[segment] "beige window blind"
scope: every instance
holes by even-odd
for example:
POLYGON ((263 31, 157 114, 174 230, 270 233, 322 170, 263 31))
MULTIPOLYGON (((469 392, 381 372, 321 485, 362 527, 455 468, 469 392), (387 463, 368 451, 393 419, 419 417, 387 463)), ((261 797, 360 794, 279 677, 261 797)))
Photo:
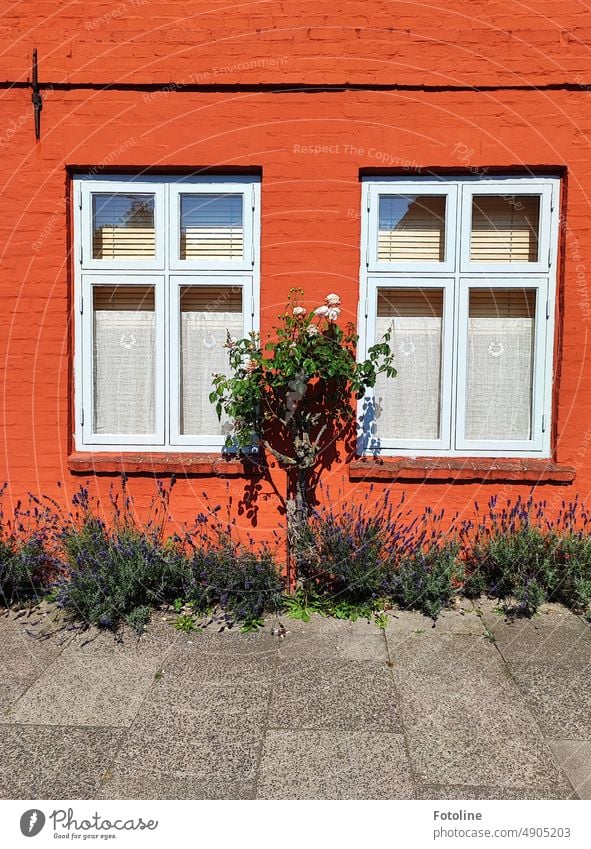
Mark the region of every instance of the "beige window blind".
POLYGON ((475 262, 536 262, 538 258, 540 203, 540 196, 511 196, 475 195, 472 204, 472 220, 470 254, 470 259, 475 262))
POLYGON ((156 329, 154 287, 122 286, 94 286, 93 291, 93 394, 94 432, 98 434, 149 434, 155 431, 155 333, 156 329))
POLYGON ((443 262, 445 257, 445 226, 446 198, 442 196, 400 196, 381 195, 379 206, 378 251, 378 262, 403 262, 410 261, 443 262))
POLYGON ((468 328, 467 396, 466 403, 466 438, 470 440, 530 440, 533 394, 536 297, 534 289, 488 289, 472 288, 470 293, 468 328))
POLYGON ((377 433, 381 438, 434 440, 440 437, 441 383, 444 293, 442 289, 378 289, 377 316, 377 340, 389 330, 397 375, 393 380, 379 374, 374 395, 378 404, 377 433))
POLYGON ((216 194, 181 194, 180 209, 181 224, 180 233, 180 259, 204 261, 229 261, 242 258, 244 251, 243 198, 241 194, 230 195, 216 194))
POLYGON ((180 299, 180 338, 181 342, 180 359, 180 431, 182 435, 207 435, 224 434, 225 420, 219 421, 214 406, 207 401, 212 388, 212 373, 230 374, 228 349, 224 347, 228 333, 235 338, 241 338, 243 334, 242 287, 222 287, 186 286, 181 288, 180 299))
POLYGON ((93 214, 93 258, 117 260, 127 258, 149 259, 155 257, 154 195, 144 194, 110 194, 95 193, 92 198, 93 214))

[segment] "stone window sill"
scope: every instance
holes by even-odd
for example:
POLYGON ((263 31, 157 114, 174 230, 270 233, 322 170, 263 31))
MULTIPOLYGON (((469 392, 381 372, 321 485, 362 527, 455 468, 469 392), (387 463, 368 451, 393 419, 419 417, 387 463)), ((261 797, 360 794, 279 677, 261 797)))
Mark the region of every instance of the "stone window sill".
POLYGON ((255 459, 229 458, 219 453, 138 453, 74 452, 68 458, 68 467, 71 472, 87 474, 143 474, 147 475, 172 474, 183 476, 249 477, 264 475, 264 467, 255 459))
POLYGON ((471 458, 457 457, 435 458, 386 457, 382 458, 364 457, 353 460, 349 466, 349 479, 354 480, 425 481, 442 482, 504 482, 570 484, 576 479, 576 468, 555 463, 549 460, 489 458, 471 458))

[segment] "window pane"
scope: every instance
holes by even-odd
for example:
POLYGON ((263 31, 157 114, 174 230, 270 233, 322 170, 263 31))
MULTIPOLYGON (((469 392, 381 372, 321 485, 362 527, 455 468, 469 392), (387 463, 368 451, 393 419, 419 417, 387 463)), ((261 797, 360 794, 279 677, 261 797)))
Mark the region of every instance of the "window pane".
POLYGON ((377 338, 381 338, 387 330, 391 330, 391 347, 395 356, 396 377, 392 379, 379 375, 375 388, 377 432, 381 438, 412 439, 438 439, 440 435, 441 378, 442 358, 443 306, 444 293, 442 289, 378 289, 377 338))
POLYGON ((228 349, 224 347, 228 331, 235 339, 243 337, 242 292, 241 287, 222 287, 186 286, 181 288, 180 299, 181 322, 180 381, 180 432, 184 435, 218 435, 223 433, 224 421, 220 422, 214 407, 209 400, 209 395, 212 390, 212 373, 230 374, 228 349))
POLYGON ((154 195, 148 194, 93 194, 92 199, 93 229, 93 259, 115 259, 130 258, 147 259, 155 257, 154 195))
POLYGON ((155 307, 154 286, 122 286, 96 286, 93 290, 93 320, 94 434, 150 434, 155 432, 155 307))
POLYGON ((404 196, 380 195, 379 209, 378 262, 426 262, 443 262, 445 258, 445 227, 446 197, 422 195, 404 196))
POLYGON ((244 238, 243 227, 243 199, 241 194, 228 195, 218 194, 183 194, 180 201, 181 232, 180 239, 180 259, 207 261, 229 261, 242 259, 244 238))
POLYGON ((540 203, 540 196, 506 196, 474 195, 472 206, 472 224, 470 258, 476 262, 536 262, 538 258, 540 203))
POLYGON ((529 440, 532 435, 533 362, 535 329, 536 293, 534 289, 474 289, 470 289, 468 330, 466 438, 470 440, 529 440))

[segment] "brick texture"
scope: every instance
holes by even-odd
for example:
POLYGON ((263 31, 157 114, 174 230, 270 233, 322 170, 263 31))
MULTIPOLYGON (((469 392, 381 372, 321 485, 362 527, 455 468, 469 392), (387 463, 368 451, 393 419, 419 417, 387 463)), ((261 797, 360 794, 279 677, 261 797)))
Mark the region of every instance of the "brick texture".
MULTIPOLYGON (((92 488, 104 496, 113 478, 68 459, 71 448, 70 238, 67 166, 94 166, 100 171, 151 166, 158 169, 255 166, 262 169, 262 330, 269 330, 292 285, 302 285, 312 300, 331 290, 342 294, 344 318, 356 320, 360 257, 360 169, 395 168, 412 175, 433 168, 459 170, 566 168, 554 404, 554 462, 575 469, 577 478, 565 486, 539 485, 551 508, 576 492, 585 500, 591 487, 591 90, 459 91, 332 91, 328 92, 180 91, 173 85, 170 91, 54 90, 45 93, 41 141, 35 144, 30 90, 11 87, 0 90, 0 439, 0 479, 9 482, 8 499, 13 502, 31 490, 67 500, 87 473, 92 488)), ((429 4, 348 0, 335 4, 291 2, 223 3, 62 3, 22 1, 0 16, 0 31, 5 50, 0 61, 0 80, 27 80, 32 46, 38 48, 42 78, 49 81, 150 83, 223 82, 377 83, 499 85, 536 85, 554 82, 591 83, 588 11, 583 3, 539 1, 532 10, 520 3, 451 2, 438 9, 429 4), (200 79, 196 76, 234 65, 235 69, 200 79)), ((277 500, 270 480, 217 476, 212 470, 179 479, 172 501, 173 523, 188 520, 202 509, 204 490, 211 500, 230 505, 240 524, 265 538, 278 525, 277 500)), ((440 506, 466 513, 474 499, 529 492, 531 482, 518 476, 514 481, 384 480, 375 484, 375 499, 388 486, 395 497, 405 489, 410 504, 440 506)), ((335 500, 368 492, 369 480, 351 480, 342 460, 324 473, 335 500)), ((170 465, 154 463, 146 475, 139 467, 129 485, 140 509, 147 509, 155 488, 151 473, 170 474, 170 465)), ((272 484, 284 492, 285 473, 271 464, 272 484)))
POLYGON ((591 28, 588 6, 581 0, 538 0, 534 3, 451 0, 438 4, 392 0, 341 0, 337 3, 314 0, 259 0, 240 4, 207 0, 130 0, 95 2, 48 0, 22 0, 3 11, 0 21, 0 40, 5 47, 0 58, 0 80, 26 80, 29 74, 31 48, 38 47, 43 77, 53 82, 201 83, 276 82, 340 83, 349 81, 375 83, 484 85, 563 82, 579 76, 589 83, 589 43, 591 28))

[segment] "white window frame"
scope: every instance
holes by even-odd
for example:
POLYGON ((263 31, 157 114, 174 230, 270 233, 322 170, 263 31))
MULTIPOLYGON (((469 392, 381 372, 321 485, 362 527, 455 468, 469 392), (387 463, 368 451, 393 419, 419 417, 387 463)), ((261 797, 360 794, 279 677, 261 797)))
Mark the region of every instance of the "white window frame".
POLYGON ((378 272, 389 271, 411 274, 429 272, 436 274, 454 271, 456 259, 455 241, 458 187, 451 183, 442 183, 438 181, 404 181, 404 190, 384 190, 382 183, 367 184, 367 211, 369 215, 369 233, 371 237, 367 243, 367 266, 369 270, 378 272), (379 200, 381 195, 406 195, 408 194, 437 195, 446 196, 445 239, 444 260, 440 262, 423 262, 419 261, 397 262, 378 261, 379 200))
MULTIPOLYGON (((540 194, 540 217, 538 239, 538 262, 512 262, 505 265, 510 268, 512 273, 548 273, 550 268, 552 241, 552 201, 553 187, 551 183, 542 185, 534 180, 528 190, 521 181, 502 181, 502 194, 509 196, 527 196, 533 194, 540 194)), ((481 263, 470 260, 470 247, 472 220, 472 205, 474 195, 496 195, 500 193, 498 183, 481 182, 462 185, 462 199, 461 250, 460 267, 462 272, 471 274, 477 272, 499 273, 503 263, 497 262, 481 263)))
POLYGON ((232 276, 216 277, 214 281, 210 276, 201 276, 171 275, 169 295, 170 299, 170 349, 171 353, 170 372, 171 377, 170 410, 170 434, 171 446, 200 446, 207 450, 211 443, 212 436, 182 434, 180 429, 181 413, 180 368, 180 339, 181 335, 180 324, 180 291, 183 286, 225 286, 229 288, 242 288, 243 335, 246 336, 252 328, 252 317, 255 313, 253 282, 252 276, 232 276), (174 351, 178 356, 171 356, 174 351))
MULTIPOLYGON (((95 287, 112 286, 115 281, 112 276, 93 274, 84 276, 82 283, 82 293, 83 303, 90 306, 82 312, 82 336, 92 342, 84 347, 82 354, 82 373, 89 378, 83 382, 82 389, 84 416, 82 422, 82 438, 87 445, 104 447, 113 443, 120 444, 131 442, 137 445, 164 445, 164 375, 162 369, 155 368, 155 430, 153 434, 93 434, 94 413, 93 334, 93 291, 95 287)), ((164 277, 151 275, 126 275, 125 286, 153 287, 155 299, 155 357, 156 363, 163 359, 165 354, 164 277)))
POLYGON ((230 271, 243 270, 253 271, 255 257, 253 235, 253 217, 250 213, 255 210, 256 200, 256 191, 253 182, 246 190, 244 183, 232 182, 219 182, 211 184, 198 186, 183 184, 175 184, 170 187, 170 207, 171 211, 170 232, 170 268, 174 270, 205 270, 230 271), (196 195, 211 194, 238 195, 242 195, 243 231, 243 259, 229 262, 213 260, 207 261, 180 259, 180 244, 181 228, 180 223, 181 195, 196 195))
MULTIPOLYGON (((368 281, 368 330, 369 338, 376 338, 377 310, 377 297, 378 289, 423 289, 427 288, 443 290, 442 342, 441 359, 441 375, 440 438, 433 440, 407 440, 407 449, 418 451, 444 450, 451 448, 451 396, 443 391, 447 381, 451 380, 453 359, 453 313, 454 309, 453 280, 442 278, 423 278, 418 285, 416 279, 409 278, 385 279, 372 277, 368 281)), ((396 440, 384 438, 381 442, 384 449, 396 449, 396 440)), ((372 389, 366 394, 366 403, 373 401, 376 392, 372 389)), ((371 447, 371 432, 367 436, 371 447)))
POLYGON ((444 281, 453 301, 453 322, 445 328, 442 355, 442 421, 440 445, 429 445, 427 441, 378 438, 363 422, 367 404, 372 402, 373 392, 369 391, 358 405, 360 428, 358 453, 387 456, 469 456, 544 458, 551 457, 551 427, 554 337, 560 183, 559 177, 506 177, 483 178, 476 176, 441 177, 434 183, 443 186, 458 198, 455 227, 446 222, 446 227, 454 236, 454 258, 450 270, 444 272, 438 262, 436 272, 409 262, 403 267, 377 262, 376 256, 379 196, 385 194, 433 193, 434 178, 403 178, 363 179, 362 184, 361 256, 358 357, 364 360, 371 345, 376 344, 377 288, 431 287, 444 281), (532 410, 532 439, 527 441, 507 440, 472 441, 465 438, 466 370, 468 311, 468 293, 471 286, 486 288, 532 287, 537 289, 532 410), (541 194, 538 263, 470 263, 469 256, 472 196, 484 194, 541 194), (451 345, 451 368, 447 362, 447 345, 451 345))
POLYGON ((127 271, 136 271, 164 270, 165 256, 165 186, 144 179, 131 182, 90 179, 79 182, 81 208, 88 211, 80 221, 80 227, 79 258, 84 269, 100 271, 115 270, 121 272, 122 266, 127 271), (154 258, 117 260, 107 259, 97 259, 93 257, 93 231, 92 198, 95 193, 148 194, 154 194, 155 254, 154 258))
POLYGON ((241 285, 243 289, 243 323, 245 335, 259 329, 260 297, 260 176, 152 176, 138 175, 96 176, 77 174, 72 179, 74 270, 74 443, 75 450, 84 452, 105 451, 130 452, 152 450, 156 452, 221 451, 226 440, 220 434, 202 434, 198 436, 181 436, 179 432, 179 334, 178 293, 182 285, 232 286, 241 285), (93 434, 93 286, 117 284, 155 286, 156 336, 156 432, 152 435, 93 434), (175 236, 179 226, 175 213, 178 209, 178 197, 181 192, 243 194, 244 257, 235 264, 226 263, 198 264, 178 260, 178 245, 175 236), (144 260, 99 260, 92 257, 92 196, 94 192, 107 193, 155 193, 156 258, 144 260), (177 248, 174 258, 172 245, 177 248))

